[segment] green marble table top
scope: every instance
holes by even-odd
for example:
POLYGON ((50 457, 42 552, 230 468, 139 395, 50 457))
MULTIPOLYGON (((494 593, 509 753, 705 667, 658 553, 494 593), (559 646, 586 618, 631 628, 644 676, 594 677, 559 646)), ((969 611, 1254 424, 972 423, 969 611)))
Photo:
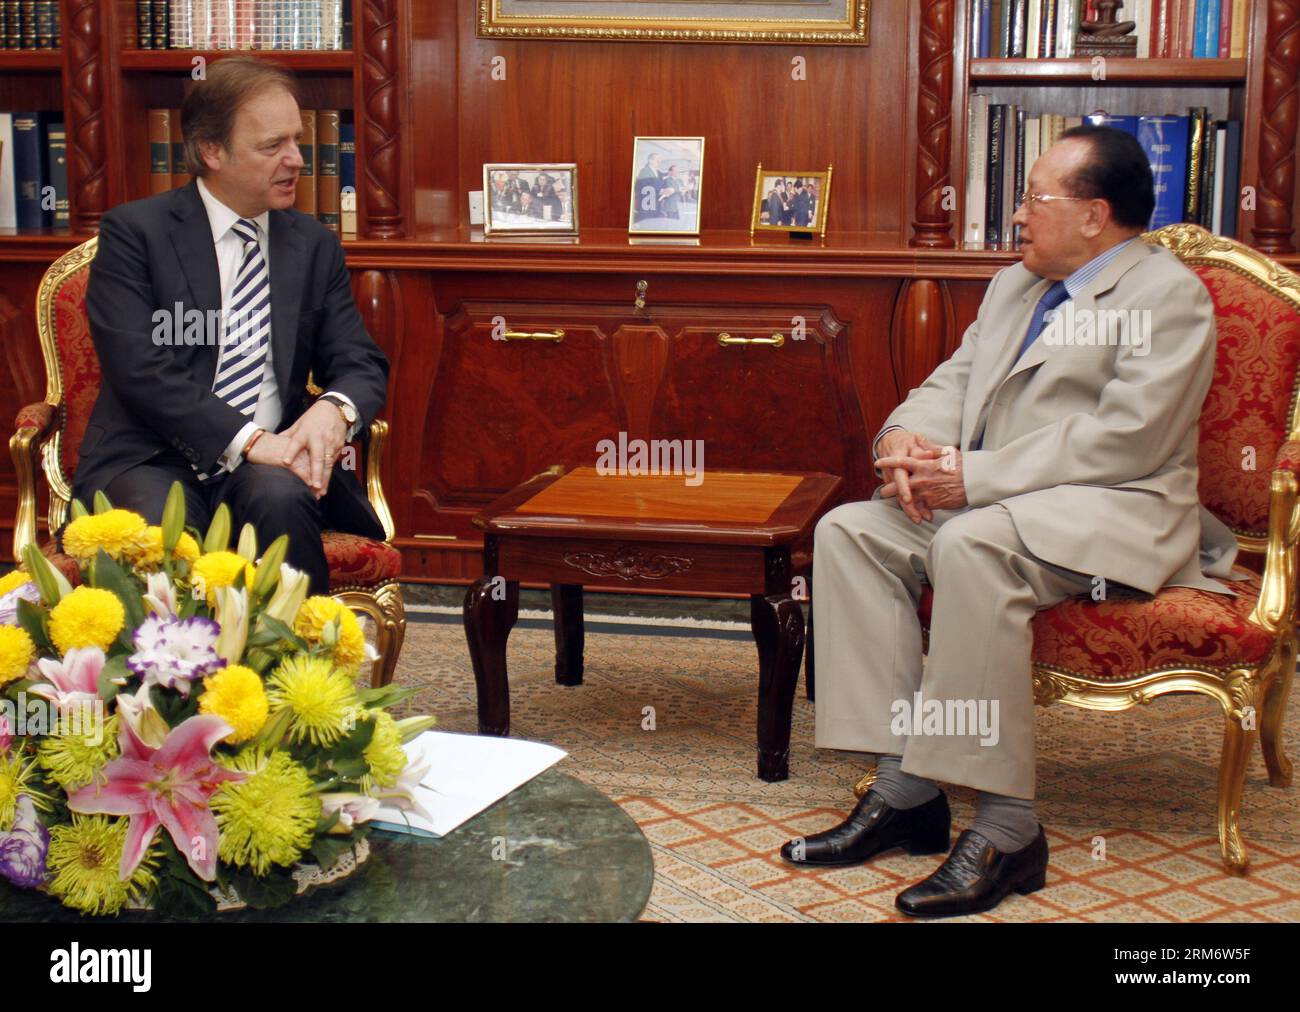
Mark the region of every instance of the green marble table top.
MULTIPOLYGON (((370 833, 371 858, 347 880, 317 889, 283 907, 262 911, 247 909, 217 915, 218 920, 236 922, 525 922, 634 921, 647 903, 654 875, 650 846, 636 824, 623 810, 595 789, 551 767, 445 837, 437 840, 377 831, 370 833)), ((85 918, 41 893, 16 889, 0 880, 0 921, 76 922, 85 918)), ((159 921, 149 913, 124 912, 117 918, 123 923, 159 921)))

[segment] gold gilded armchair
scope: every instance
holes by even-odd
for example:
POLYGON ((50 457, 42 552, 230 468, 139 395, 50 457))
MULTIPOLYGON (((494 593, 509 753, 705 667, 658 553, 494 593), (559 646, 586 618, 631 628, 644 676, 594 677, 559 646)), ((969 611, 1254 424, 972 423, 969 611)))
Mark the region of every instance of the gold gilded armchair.
MULTIPOLYGON (((47 382, 46 399, 20 409, 9 444, 20 488, 14 531, 15 560, 20 560, 24 546, 38 542, 37 468, 42 467, 50 494, 44 528, 51 534, 60 529, 69 516, 72 482, 82 438, 99 389, 100 371, 84 306, 90 264, 96 254, 97 238, 92 238, 59 257, 46 272, 38 289, 36 313, 47 382)), ((379 541, 337 531, 323 532, 323 545, 329 566, 332 595, 343 604, 372 618, 380 657, 373 667, 372 680, 376 686, 391 683, 405 634, 405 611, 399 583, 401 556, 391 543, 395 527, 381 485, 380 464, 389 426, 385 421, 375 420, 361 439, 367 495, 384 528, 385 540, 379 541)), ((77 579, 76 562, 58 552, 51 537, 40 548, 70 579, 77 579)))
MULTIPOLYGON (((1200 417, 1199 488, 1200 502, 1233 530, 1239 545, 1236 598, 1187 588, 1167 588, 1152 596, 1112 591, 1104 602, 1078 597, 1037 613, 1033 621, 1035 699, 1041 706, 1059 702, 1096 710, 1120 711, 1168 693, 1201 692, 1220 702, 1225 718, 1218 782, 1218 830, 1223 863, 1230 873, 1245 874, 1249 861, 1238 823, 1247 764, 1258 737, 1272 787, 1289 786, 1293 767, 1283 751, 1283 723, 1296 661, 1297 542, 1300 538, 1297 492, 1300 470, 1300 278, 1246 246, 1191 225, 1171 225, 1142 238, 1170 249, 1203 280, 1216 307, 1217 347, 1214 377, 1200 417)), ((932 595, 928 587, 917 608, 928 629, 932 595)), ((871 771, 854 787, 860 797, 875 777, 871 771)))

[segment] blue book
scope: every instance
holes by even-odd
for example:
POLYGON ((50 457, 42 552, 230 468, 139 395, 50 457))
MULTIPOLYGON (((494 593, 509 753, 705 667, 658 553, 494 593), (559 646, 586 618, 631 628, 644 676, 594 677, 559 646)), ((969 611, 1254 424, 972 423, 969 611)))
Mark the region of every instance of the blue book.
POLYGON ((356 169, 355 124, 349 112, 342 112, 340 116, 339 137, 339 183, 341 191, 348 188, 355 191, 356 185, 356 169))
POLYGON ((52 225, 54 209, 52 200, 47 211, 43 210, 43 189, 48 183, 47 155, 48 145, 44 129, 47 115, 39 112, 14 112, 13 116, 14 176, 17 227, 21 229, 38 229, 52 225))
POLYGON ((1219 48, 1219 31, 1221 11, 1221 0, 1196 0, 1195 15, 1194 58, 1213 58, 1218 56, 1219 48))
POLYGON ((1107 126, 1122 130, 1136 137, 1138 136, 1139 122, 1139 117, 1134 115, 1113 116, 1103 112, 1098 112, 1084 117, 1086 122, 1099 126, 1107 126))
POLYGON ((992 13, 992 0, 980 0, 979 7, 980 14, 979 29, 979 57, 984 58, 991 57, 992 13))
POLYGON ((1137 137, 1147 155, 1153 174, 1156 204, 1148 229, 1153 230, 1183 220, 1187 181, 1187 157, 1189 130, 1189 116, 1144 116, 1139 118, 1137 137))

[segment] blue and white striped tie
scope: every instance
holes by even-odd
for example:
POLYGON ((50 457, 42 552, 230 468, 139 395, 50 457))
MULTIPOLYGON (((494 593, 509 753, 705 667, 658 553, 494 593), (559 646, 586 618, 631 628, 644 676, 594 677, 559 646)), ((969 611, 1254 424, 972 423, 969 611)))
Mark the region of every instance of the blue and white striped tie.
POLYGON ((240 218, 230 228, 244 243, 243 255, 236 277, 225 322, 221 352, 213 388, 215 394, 250 418, 255 412, 266 366, 270 337, 271 315, 268 266, 261 250, 256 222, 240 218))

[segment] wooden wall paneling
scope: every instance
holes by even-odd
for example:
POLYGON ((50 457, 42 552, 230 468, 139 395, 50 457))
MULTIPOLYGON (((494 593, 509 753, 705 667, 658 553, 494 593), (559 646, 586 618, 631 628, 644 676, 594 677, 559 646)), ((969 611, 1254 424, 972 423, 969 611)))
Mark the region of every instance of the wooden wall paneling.
POLYGON ((913 175, 911 139, 916 124, 897 112, 909 105, 911 4, 876 4, 872 11, 871 47, 700 45, 478 39, 474 33, 475 0, 460 0, 458 209, 466 191, 480 189, 482 164, 491 161, 575 161, 579 166, 580 225, 584 228, 626 228, 632 170, 632 140, 638 134, 706 137, 702 216, 704 229, 749 230, 756 165, 779 169, 817 169, 833 163, 835 174, 829 212, 832 231, 871 232, 896 245, 903 242, 913 209, 904 199, 913 175), (493 80, 493 58, 504 57, 505 80, 493 80))
POLYGON ((1300 0, 1267 0, 1265 15, 1266 23, 1261 86, 1261 110, 1258 167, 1258 202, 1252 231, 1254 245, 1266 253, 1286 253, 1294 251, 1294 212, 1297 189, 1296 156, 1297 123, 1300 118, 1300 0))
MULTIPOLYGON (((954 114, 954 97, 956 6, 953 0, 923 0, 921 7, 922 20, 918 74, 920 85, 917 107, 916 208, 910 246, 954 247, 951 198, 954 175, 951 162, 954 128, 964 118, 954 114)), ((965 89, 958 89, 958 97, 965 89)))
POLYGON ((67 137, 67 164, 72 230, 84 235, 95 232, 101 214, 124 199, 123 147, 114 27, 114 5, 93 0, 61 0, 64 105, 67 137))
POLYGON ((402 0, 357 0, 354 9, 354 47, 359 50, 355 80, 356 108, 363 111, 357 130, 357 162, 359 170, 358 229, 367 236, 381 238, 403 235, 409 222, 410 141, 403 145, 403 129, 409 124, 410 82, 407 66, 409 27, 398 17, 402 0))
POLYGON ((418 233, 432 229, 455 229, 465 215, 466 198, 459 184, 459 84, 461 69, 459 60, 458 15, 456 3, 413 3, 409 10, 410 26, 409 74, 413 104, 409 147, 412 157, 412 229, 418 233))

